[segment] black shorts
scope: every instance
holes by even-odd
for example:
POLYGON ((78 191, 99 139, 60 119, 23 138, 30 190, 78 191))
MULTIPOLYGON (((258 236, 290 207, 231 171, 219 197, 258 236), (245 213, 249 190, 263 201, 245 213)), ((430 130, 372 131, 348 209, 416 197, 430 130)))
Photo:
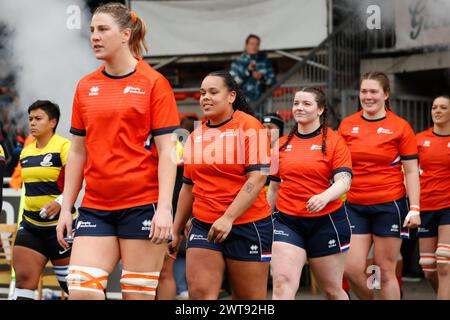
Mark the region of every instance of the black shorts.
POLYGON ((438 230, 440 225, 450 225, 450 207, 444 209, 429 211, 422 211, 420 214, 421 224, 417 231, 417 236, 420 238, 438 237, 438 230))
POLYGON ((350 246, 351 234, 350 224, 346 213, 343 206, 330 214, 317 217, 300 217, 289 215, 279 211, 274 211, 274 241, 285 242, 301 248, 305 250, 309 258, 314 258, 332 255, 349 250, 350 246))
POLYGON ((124 209, 108 211, 93 209, 82 207, 78 209, 79 215, 75 223, 75 237, 82 236, 115 236, 119 238, 130 239, 149 239, 150 229, 152 219, 156 210, 156 204, 151 204, 124 209))
POLYGON ((69 257, 71 253, 71 249, 65 249, 60 246, 57 240, 56 231, 56 227, 38 228, 29 228, 24 220, 21 223, 17 233, 15 242, 14 246, 22 246, 31 249, 40 253, 46 257, 51 260, 57 260, 69 257))
POLYGON ((382 237, 391 237, 409 239, 409 228, 404 228, 403 226, 408 210, 408 204, 406 198, 404 197, 401 199, 389 202, 371 205, 361 205, 349 203, 348 201, 344 203, 350 222, 352 230, 352 234, 373 234, 382 237))
POLYGON ((224 257, 235 260, 246 261, 257 261, 266 262, 271 260, 273 236, 273 224, 271 216, 265 218, 257 221, 232 226, 230 233, 224 241, 220 243, 208 242, 207 236, 212 224, 206 223, 194 218, 192 220, 192 226, 187 241, 187 249, 192 248, 203 248, 222 252, 224 257))

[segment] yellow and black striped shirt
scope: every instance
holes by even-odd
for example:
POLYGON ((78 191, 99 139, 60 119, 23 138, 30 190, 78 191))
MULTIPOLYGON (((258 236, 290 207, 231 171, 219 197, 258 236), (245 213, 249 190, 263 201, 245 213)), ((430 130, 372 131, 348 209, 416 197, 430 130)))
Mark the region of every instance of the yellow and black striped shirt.
MULTIPOLYGON (((44 205, 56 199, 62 192, 64 184, 64 167, 67 161, 68 154, 70 147, 70 141, 56 134, 54 134, 46 146, 41 149, 37 148, 36 141, 23 149, 20 157, 20 161, 22 169, 22 176, 25 188, 25 197, 23 218, 30 224, 37 227, 52 227, 57 225, 58 219, 58 215, 50 220, 40 218, 39 213, 44 205)), ((73 218, 76 214, 74 209, 73 218)))

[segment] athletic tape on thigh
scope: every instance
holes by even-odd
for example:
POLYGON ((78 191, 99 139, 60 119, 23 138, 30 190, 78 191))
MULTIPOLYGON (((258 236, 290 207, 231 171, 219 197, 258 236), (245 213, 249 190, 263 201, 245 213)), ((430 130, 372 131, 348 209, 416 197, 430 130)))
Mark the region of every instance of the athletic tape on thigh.
POLYGON ((66 276, 67 278, 69 266, 67 265, 65 266, 53 266, 52 268, 58 281, 61 282, 66 282, 66 276))
POLYGON ((145 294, 150 295, 155 295, 160 273, 158 272, 134 272, 123 270, 122 275, 120 282, 122 287, 122 292, 128 292, 145 294))
POLYGON ((69 290, 75 290, 84 291, 95 292, 103 294, 107 284, 108 278, 108 274, 106 271, 99 268, 79 266, 70 266, 68 271, 68 275, 66 278, 68 285, 69 290))
POLYGON ((435 253, 420 253, 420 258, 419 263, 424 271, 429 272, 435 272, 436 270, 436 257, 435 253))

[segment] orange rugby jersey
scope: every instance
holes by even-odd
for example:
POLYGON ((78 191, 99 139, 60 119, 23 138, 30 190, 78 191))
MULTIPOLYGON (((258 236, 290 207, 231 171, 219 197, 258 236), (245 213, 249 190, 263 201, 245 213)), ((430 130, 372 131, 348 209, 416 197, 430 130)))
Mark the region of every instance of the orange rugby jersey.
POLYGON ((434 133, 432 128, 416 135, 419 156, 420 176, 421 190, 420 205, 422 211, 437 210, 450 207, 450 180, 449 176, 450 172, 450 135, 441 135, 434 133))
POLYGON ((348 202, 363 205, 369 205, 393 201, 403 197, 406 193, 401 170, 401 160, 418 159, 418 153, 414 133, 409 123, 390 111, 382 119, 370 120, 363 117, 363 112, 359 111, 343 120, 339 128, 339 133, 346 141, 351 153, 353 168, 353 178, 351 188, 347 195, 348 202))
POLYGON ((109 76, 104 70, 104 66, 80 80, 74 98, 71 129, 72 134, 86 137, 86 161, 84 171, 86 190, 82 206, 102 210, 117 210, 157 202, 158 198, 158 155, 152 137, 173 132, 179 125, 178 112, 172 88, 164 77, 140 59, 134 72, 120 77, 109 76))
MULTIPOLYGON (((194 197, 193 210, 194 217, 203 222, 212 223, 222 216, 234 200, 247 180, 246 173, 252 171, 257 170, 268 174, 270 159, 270 143, 264 127, 257 119, 241 111, 235 111, 230 119, 219 125, 210 125, 206 123, 196 129, 190 136, 183 152, 184 160, 184 183, 193 184, 193 193, 194 197)), ((270 208, 266 200, 264 189, 261 190, 258 197, 248 210, 235 219, 234 224, 241 224, 260 220, 270 215, 270 208)))
POLYGON ((322 152, 322 127, 310 134, 304 135, 297 132, 292 138, 284 149, 277 153, 279 146, 283 145, 287 139, 287 135, 280 138, 278 143, 275 146, 271 164, 271 174, 270 179, 277 182, 281 182, 276 204, 276 208, 282 212, 290 215, 302 217, 317 217, 332 213, 342 206, 342 200, 338 199, 327 204, 320 212, 312 214, 307 211, 306 206, 307 201, 313 196, 321 193, 330 187, 330 183, 336 173, 343 172, 347 172, 352 173, 352 165, 350 152, 343 139, 335 132, 329 128, 327 130, 326 146, 327 144, 326 156, 322 152))

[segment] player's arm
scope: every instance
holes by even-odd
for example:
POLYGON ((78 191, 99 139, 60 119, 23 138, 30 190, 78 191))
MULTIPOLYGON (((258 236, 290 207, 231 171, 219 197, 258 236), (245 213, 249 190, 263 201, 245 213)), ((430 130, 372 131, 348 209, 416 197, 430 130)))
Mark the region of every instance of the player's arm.
POLYGON ((312 213, 316 213, 320 211, 330 202, 336 200, 349 191, 351 184, 352 176, 351 172, 345 171, 335 173, 334 178, 334 183, 327 189, 323 192, 310 198, 307 203, 307 208, 308 212, 312 213))
POLYGON ((169 250, 171 254, 174 254, 178 249, 181 238, 180 237, 192 213, 192 208, 194 200, 194 197, 192 192, 193 186, 191 183, 184 182, 180 191, 178 200, 177 205, 177 209, 174 222, 173 229, 173 241, 169 245, 169 250))
POLYGON ((231 204, 227 209, 222 217, 215 221, 208 234, 208 241, 222 242, 228 235, 235 220, 247 210, 248 210, 257 198, 266 181, 267 176, 263 174, 258 170, 247 172, 247 180, 231 204))
POLYGON ((420 183, 419 176, 418 159, 411 159, 409 160, 402 160, 402 164, 404 168, 405 174, 406 187, 410 205, 410 211, 405 221, 404 226, 410 228, 414 228, 419 226, 421 222, 419 212, 420 214, 420 183))
POLYGON ((272 180, 271 179, 269 186, 269 188, 267 194, 267 200, 270 206, 272 211, 274 211, 278 195, 278 193, 280 186, 280 182, 272 180))
POLYGON ((77 198, 82 186, 84 166, 86 161, 86 153, 85 136, 73 135, 72 142, 68 156, 67 163, 65 167, 64 195, 57 228, 56 227, 58 241, 64 248, 68 248, 68 244, 64 239, 67 233, 69 237, 72 233, 72 216, 71 211, 77 198), (64 230, 68 230, 65 235, 64 230))
POLYGON ((150 238, 152 238, 152 242, 159 244, 166 240, 168 240, 172 233, 172 225, 173 221, 172 214, 172 199, 176 176, 176 169, 177 165, 173 160, 171 155, 173 150, 176 148, 176 139, 172 139, 172 134, 162 134, 154 137, 155 142, 158 154, 158 188, 159 188, 157 209, 151 226, 150 238))

